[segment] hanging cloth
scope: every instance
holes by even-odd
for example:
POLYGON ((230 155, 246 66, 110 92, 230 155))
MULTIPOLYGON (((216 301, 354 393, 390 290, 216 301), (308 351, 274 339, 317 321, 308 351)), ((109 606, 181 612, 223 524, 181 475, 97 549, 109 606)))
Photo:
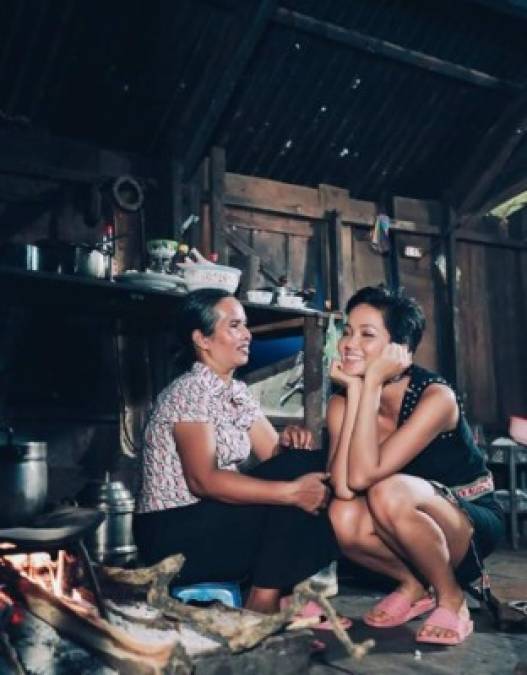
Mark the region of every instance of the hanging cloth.
POLYGON ((390 240, 389 236, 390 224, 390 218, 385 214, 382 213, 377 215, 371 234, 371 245, 374 250, 380 254, 384 254, 388 252, 390 248, 390 240))

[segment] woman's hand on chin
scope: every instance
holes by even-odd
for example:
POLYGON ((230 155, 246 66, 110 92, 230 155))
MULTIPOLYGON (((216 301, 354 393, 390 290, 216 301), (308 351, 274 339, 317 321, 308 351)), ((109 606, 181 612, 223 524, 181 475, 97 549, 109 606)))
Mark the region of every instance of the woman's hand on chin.
POLYGON ((365 376, 367 380, 379 385, 384 385, 395 378, 399 378, 408 368, 412 363, 412 354, 407 345, 395 343, 392 342, 385 346, 381 354, 370 362, 367 368, 365 376))
POLYGON ((347 389, 351 388, 355 389, 356 388, 360 390, 362 383, 362 379, 358 376, 349 374, 344 371, 342 361, 338 360, 333 360, 330 365, 329 371, 329 375, 332 381, 341 386, 347 389))

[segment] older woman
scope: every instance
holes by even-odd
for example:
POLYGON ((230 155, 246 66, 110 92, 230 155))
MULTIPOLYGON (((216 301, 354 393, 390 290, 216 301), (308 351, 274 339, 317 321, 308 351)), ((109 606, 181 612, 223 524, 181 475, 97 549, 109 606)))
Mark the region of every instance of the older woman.
POLYGON ((342 389, 329 402, 327 416, 331 445, 330 469, 337 498, 331 504, 330 515, 340 546, 346 556, 368 568, 386 574, 398 582, 397 590, 387 596, 365 615, 364 621, 371 626, 385 628, 399 625, 428 611, 434 610, 417 633, 417 641, 451 645, 461 643, 473 630, 462 587, 482 575, 481 562, 492 550, 503 532, 502 515, 493 495, 493 480, 475 443, 455 393, 442 377, 412 364, 412 356, 418 346, 424 327, 424 317, 417 303, 402 293, 372 287, 361 290, 348 301, 344 333, 339 344, 340 360, 331 365, 331 377, 342 389))
POLYGON ((182 584, 208 580, 232 580, 249 576, 252 585, 246 603, 247 608, 263 612, 277 611, 282 592, 327 565, 338 550, 325 508, 328 499, 326 458, 321 451, 301 452, 292 450, 278 454, 282 446, 309 450, 311 436, 305 429, 289 427, 279 436, 243 383, 232 378, 235 369, 247 363, 251 339, 242 305, 228 293, 217 289, 203 289, 189 294, 184 300, 178 327, 178 335, 183 346, 179 360, 181 374, 159 395, 146 430, 143 459, 143 477, 134 524, 135 535, 142 559, 151 564, 177 551, 185 554, 186 562, 177 582, 182 584), (251 449, 262 462, 250 475, 240 473, 237 466, 247 458, 251 449))

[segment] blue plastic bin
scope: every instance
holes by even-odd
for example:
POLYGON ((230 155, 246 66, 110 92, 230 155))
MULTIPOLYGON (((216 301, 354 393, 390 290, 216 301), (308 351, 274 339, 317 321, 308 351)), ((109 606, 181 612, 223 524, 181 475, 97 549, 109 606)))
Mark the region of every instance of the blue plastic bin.
POLYGON ((219 601, 228 606, 233 607, 241 607, 242 603, 240 585, 234 582, 203 582, 185 586, 176 586, 171 588, 171 596, 185 603, 192 601, 203 602, 219 601))

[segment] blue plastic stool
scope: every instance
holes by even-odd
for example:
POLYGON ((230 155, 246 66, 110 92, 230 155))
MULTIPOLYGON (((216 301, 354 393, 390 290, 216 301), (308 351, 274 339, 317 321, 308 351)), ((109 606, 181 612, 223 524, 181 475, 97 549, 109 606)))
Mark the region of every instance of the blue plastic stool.
POLYGON ((231 607, 241 607, 242 603, 240 585, 234 582, 203 582, 185 586, 176 586, 171 588, 171 596, 185 603, 190 601, 205 602, 210 602, 215 600, 220 601, 224 604, 231 607))

